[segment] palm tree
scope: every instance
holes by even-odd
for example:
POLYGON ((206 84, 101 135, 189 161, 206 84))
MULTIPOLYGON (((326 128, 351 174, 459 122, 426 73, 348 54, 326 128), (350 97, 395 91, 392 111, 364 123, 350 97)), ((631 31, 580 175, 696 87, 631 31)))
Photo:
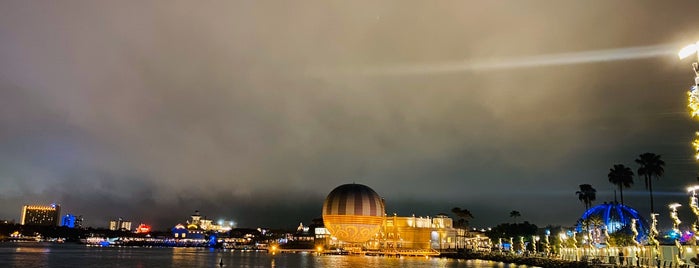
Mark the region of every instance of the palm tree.
POLYGON ((613 167, 608 174, 608 178, 611 183, 619 186, 620 195, 621 199, 621 204, 624 205, 623 194, 623 188, 629 188, 633 183, 633 177, 634 173, 630 168, 625 166, 621 164, 618 164, 613 166, 613 167))
POLYGON ((588 210, 590 206, 591 208, 592 201, 596 201, 596 189, 595 189, 589 184, 583 184, 579 185, 580 190, 576 192, 580 201, 584 203, 586 210, 588 210))
POLYGON ((459 226, 460 227, 464 227, 468 225, 470 219, 473 219, 473 216, 469 209, 462 209, 458 207, 454 207, 451 211, 458 217, 461 218, 457 221, 459 226))
POLYGON ((598 215, 595 215, 591 216, 587 219, 588 227, 589 238, 591 242, 590 245, 592 245, 592 242, 599 243, 600 243, 601 231, 603 227, 604 223, 603 219, 598 215), (594 239, 597 238, 599 239, 594 239))
POLYGON ((521 215, 522 214, 518 211, 514 210, 510 212, 510 217, 511 217, 515 219, 515 224, 516 222, 516 218, 520 217, 521 215))
POLYGON ((651 153, 645 153, 641 155, 634 161, 641 166, 638 169, 638 176, 644 176, 646 189, 648 189, 650 194, 651 209, 651 213, 654 213, 654 207, 652 185, 652 179, 654 176, 657 180, 663 175, 665 162, 659 158, 662 156, 651 153))

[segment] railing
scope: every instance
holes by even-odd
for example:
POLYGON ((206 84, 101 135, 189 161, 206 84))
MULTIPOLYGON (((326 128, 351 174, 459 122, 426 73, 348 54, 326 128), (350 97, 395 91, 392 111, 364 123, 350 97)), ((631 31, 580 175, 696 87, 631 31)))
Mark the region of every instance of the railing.
POLYGON ((601 265, 610 265, 622 267, 650 267, 673 268, 678 267, 695 268, 699 268, 699 265, 692 262, 692 258, 699 258, 697 255, 699 251, 699 246, 682 246, 683 253, 680 255, 676 246, 672 245, 666 245, 657 247, 657 249, 651 246, 625 247, 615 248, 565 248, 561 249, 560 259, 570 261, 584 261, 601 265))
POLYGON ((368 255, 375 255, 396 256, 437 256, 441 253, 433 249, 392 249, 388 250, 364 251, 361 253, 368 255))

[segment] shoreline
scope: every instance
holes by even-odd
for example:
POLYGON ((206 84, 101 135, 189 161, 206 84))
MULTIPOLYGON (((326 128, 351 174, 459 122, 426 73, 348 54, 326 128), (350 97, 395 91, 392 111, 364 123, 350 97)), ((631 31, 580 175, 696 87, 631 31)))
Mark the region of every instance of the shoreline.
POLYGON ((524 265, 548 268, 577 268, 598 267, 602 267, 602 265, 597 265, 582 261, 570 261, 546 258, 538 257, 529 257, 514 255, 471 252, 459 252, 457 253, 444 253, 440 254, 440 257, 455 259, 474 260, 484 260, 500 262, 513 264, 524 265))

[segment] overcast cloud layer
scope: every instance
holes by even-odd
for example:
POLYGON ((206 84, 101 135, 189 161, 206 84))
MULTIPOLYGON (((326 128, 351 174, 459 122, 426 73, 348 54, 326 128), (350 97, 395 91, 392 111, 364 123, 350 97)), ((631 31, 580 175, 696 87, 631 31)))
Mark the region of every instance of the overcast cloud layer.
MULTIPOLYGON (((340 184, 356 182, 370 186, 386 199, 388 213, 433 215, 456 206, 470 209, 475 217, 471 225, 484 227, 507 221, 510 210, 520 210, 523 219, 538 224, 573 224, 584 210, 574 194, 579 184, 590 183, 598 190, 598 202, 613 200, 613 187, 606 176, 611 165, 621 163, 637 168, 633 159, 643 152, 660 153, 667 164, 665 176, 655 184, 657 208, 671 201, 685 202, 684 186, 696 181, 698 169, 689 144, 699 124, 686 114, 685 92, 693 81, 689 61, 678 61, 672 50, 699 38, 698 1, 592 1, 385 1, 381 2, 187 1, 1 1, 0 6, 0 219, 19 219, 21 205, 60 202, 64 212, 84 215, 88 225, 105 226, 110 218, 122 217, 166 228, 184 220, 196 209, 209 217, 233 219, 243 226, 290 227, 319 216, 324 196, 340 184)), ((641 179, 625 192, 626 202, 647 216, 650 205, 641 179)))

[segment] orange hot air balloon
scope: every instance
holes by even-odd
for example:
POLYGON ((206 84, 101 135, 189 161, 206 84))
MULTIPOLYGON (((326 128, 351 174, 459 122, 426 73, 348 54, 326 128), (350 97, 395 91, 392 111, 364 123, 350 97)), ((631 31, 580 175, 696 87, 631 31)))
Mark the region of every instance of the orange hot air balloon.
POLYGON ((354 243, 362 243, 367 241, 376 235, 380 230, 385 213, 385 209, 383 201, 379 195, 369 187, 361 184, 344 184, 331 191, 323 204, 322 215, 325 226, 332 235, 345 242, 354 243))

